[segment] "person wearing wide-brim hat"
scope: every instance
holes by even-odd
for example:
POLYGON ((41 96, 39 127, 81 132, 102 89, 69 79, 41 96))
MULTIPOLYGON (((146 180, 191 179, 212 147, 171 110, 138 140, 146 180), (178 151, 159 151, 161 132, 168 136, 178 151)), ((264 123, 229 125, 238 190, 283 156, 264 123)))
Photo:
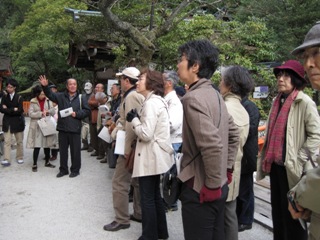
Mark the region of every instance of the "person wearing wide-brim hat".
MULTIPOLYGON (((294 219, 303 218, 308 219, 311 213, 311 219, 309 229, 309 239, 311 240, 320 239, 320 187, 319 189, 320 181, 320 167, 313 169, 306 172, 306 173, 299 182, 290 192, 294 198, 299 212, 296 212, 289 204, 289 209, 294 219)), ((304 42, 299 46, 291 53, 303 59, 304 69, 313 88, 320 91, 320 22, 317 22, 309 31, 305 37, 304 42)), ((320 164, 320 158, 318 158, 318 164, 320 164)))
POLYGON ((270 175, 270 185, 273 228, 274 240, 282 240, 297 239, 302 240, 307 239, 308 231, 304 230, 298 221, 292 219, 288 210, 287 192, 298 183, 305 169, 310 167, 305 148, 308 148, 312 156, 315 155, 320 144, 320 137, 319 126, 320 120, 315 103, 302 91, 308 83, 305 79, 303 66, 297 60, 289 60, 282 65, 274 68, 274 73, 276 77, 277 81, 278 94, 273 102, 267 122, 267 132, 264 145, 262 149, 257 168, 257 180, 261 179, 268 174, 270 175))

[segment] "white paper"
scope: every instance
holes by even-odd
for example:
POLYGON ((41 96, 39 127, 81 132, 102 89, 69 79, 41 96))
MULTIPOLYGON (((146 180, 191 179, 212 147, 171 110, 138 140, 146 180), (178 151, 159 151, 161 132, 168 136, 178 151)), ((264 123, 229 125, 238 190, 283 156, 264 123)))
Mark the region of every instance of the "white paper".
POLYGON ((98 137, 105 141, 105 142, 110 143, 112 142, 112 139, 109 133, 109 131, 107 127, 103 127, 98 135, 98 137))
POLYGON ((67 117, 71 115, 73 111, 73 109, 74 108, 70 107, 66 109, 60 110, 60 114, 61 118, 63 118, 67 117))
POLYGON ((103 114, 107 114, 105 113, 109 112, 109 108, 105 105, 100 105, 102 106, 98 106, 100 107, 98 108, 100 113, 103 114))
POLYGON ((115 154, 124 155, 125 139, 125 131, 121 130, 118 130, 117 133, 115 148, 114 154, 115 152, 115 154))

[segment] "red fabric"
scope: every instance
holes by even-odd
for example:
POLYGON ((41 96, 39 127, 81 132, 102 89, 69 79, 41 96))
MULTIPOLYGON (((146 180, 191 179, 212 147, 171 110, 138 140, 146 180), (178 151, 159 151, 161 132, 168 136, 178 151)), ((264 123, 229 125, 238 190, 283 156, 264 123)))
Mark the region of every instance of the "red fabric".
POLYGON ((200 203, 208 202, 212 202, 220 198, 222 193, 220 187, 215 189, 210 189, 208 188, 204 185, 201 190, 200 193, 200 203))
POLYGON ((37 97, 38 103, 39 101, 40 109, 43 113, 44 109, 44 105, 46 100, 45 98, 42 100, 37 97))
POLYGON ((279 93, 275 100, 270 114, 268 130, 269 139, 267 144, 265 157, 263 161, 262 168, 265 173, 270 173, 272 163, 274 162, 280 165, 283 165, 283 159, 282 161, 283 151, 283 145, 284 143, 286 126, 290 109, 291 106, 296 97, 299 92, 298 90, 294 90, 287 98, 284 103, 280 110, 280 105, 281 93, 279 93))
POLYGON ((231 169, 227 169, 227 176, 228 180, 227 182, 229 185, 232 181, 233 171, 231 169))

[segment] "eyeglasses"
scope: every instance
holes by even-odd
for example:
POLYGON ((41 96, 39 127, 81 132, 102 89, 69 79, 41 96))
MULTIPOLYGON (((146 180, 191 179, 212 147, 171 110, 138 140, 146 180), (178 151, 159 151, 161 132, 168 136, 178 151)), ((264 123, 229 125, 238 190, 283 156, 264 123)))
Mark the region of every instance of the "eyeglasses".
POLYGON ((286 72, 282 71, 281 71, 280 72, 276 74, 276 78, 278 79, 282 77, 287 78, 291 76, 286 72))
POLYGON ((320 47, 312 47, 314 48, 310 48, 301 53, 298 57, 300 59, 304 61, 306 61, 310 58, 313 58, 318 57, 316 56, 320 54, 320 47))

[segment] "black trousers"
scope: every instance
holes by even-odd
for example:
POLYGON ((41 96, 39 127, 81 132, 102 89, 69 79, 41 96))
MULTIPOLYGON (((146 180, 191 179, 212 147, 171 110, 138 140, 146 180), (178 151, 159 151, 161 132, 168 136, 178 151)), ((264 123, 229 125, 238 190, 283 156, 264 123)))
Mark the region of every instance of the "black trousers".
POLYGON ((60 172, 64 173, 68 173, 68 149, 70 145, 71 162, 71 166, 70 171, 75 173, 79 173, 81 166, 81 138, 80 134, 64 132, 60 131, 59 134, 59 138, 60 160, 60 172))
POLYGON ((99 140, 98 135, 97 124, 95 123, 91 123, 89 124, 90 138, 90 143, 92 147, 93 147, 95 151, 99 152, 99 140))
POLYGON ((139 183, 139 187, 141 199, 142 223, 142 235, 138 240, 152 240, 165 239, 169 238, 167 224, 166 215, 163 202, 160 191, 160 175, 151 175, 151 176, 138 177, 139 183))
POLYGON ((241 174, 239 189, 239 194, 237 198, 237 205, 236 210, 238 219, 238 223, 241 224, 251 225, 253 223, 254 217, 254 192, 253 188, 254 186, 253 177, 253 173, 248 173, 244 174, 241 174))
POLYGON ((222 194, 221 198, 215 201, 211 202, 200 203, 199 193, 198 193, 191 188, 183 183, 180 198, 182 205, 182 216, 184 232, 184 236, 186 240, 225 240, 224 229, 224 213, 225 203, 227 198, 228 192, 228 187, 226 183, 222 188, 222 194))
POLYGON ((299 221, 292 218, 288 208, 287 191, 288 193, 289 189, 286 170, 284 166, 280 166, 273 163, 271 169, 270 175, 271 199, 272 213, 274 240, 290 240, 294 239, 305 240, 308 238, 307 233, 301 226, 299 221))

